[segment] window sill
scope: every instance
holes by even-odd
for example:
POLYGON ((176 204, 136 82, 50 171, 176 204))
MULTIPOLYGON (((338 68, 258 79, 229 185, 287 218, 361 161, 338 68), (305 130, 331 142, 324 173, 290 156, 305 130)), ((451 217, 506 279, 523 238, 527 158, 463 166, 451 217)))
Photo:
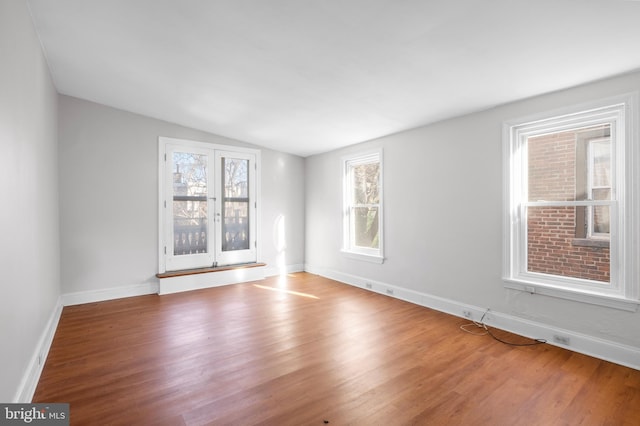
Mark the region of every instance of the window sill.
POLYGON ((596 305, 632 312, 637 312, 640 301, 612 295, 608 295, 594 292, 584 292, 558 287, 553 287, 523 280, 504 279, 504 287, 525 292, 532 294, 537 294, 596 305))
POLYGON ((245 264, 230 265, 217 267, 210 267, 190 269, 179 270, 173 271, 168 271, 156 274, 156 277, 160 279, 167 278, 171 278, 181 276, 193 275, 200 274, 217 272, 240 269, 251 268, 266 266, 266 263, 249 263, 245 264))
POLYGON ((609 248, 610 244, 609 240, 602 239, 588 238, 576 238, 572 240, 571 244, 574 246, 590 247, 597 248, 609 248))
POLYGON ((341 250, 341 251, 345 257, 352 259, 373 263, 382 264, 384 263, 384 257, 379 256, 352 252, 351 251, 341 250))

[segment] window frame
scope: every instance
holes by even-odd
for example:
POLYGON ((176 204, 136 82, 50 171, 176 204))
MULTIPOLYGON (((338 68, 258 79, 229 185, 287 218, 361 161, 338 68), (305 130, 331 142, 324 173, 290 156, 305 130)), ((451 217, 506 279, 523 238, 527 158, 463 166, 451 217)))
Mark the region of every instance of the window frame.
POLYGON ((357 153, 342 157, 343 201, 343 239, 342 252, 345 256, 353 259, 383 264, 384 260, 384 223, 383 166, 383 153, 382 149, 376 149, 357 153), (351 170, 355 166, 374 163, 379 163, 378 194, 379 202, 375 204, 378 206, 378 249, 358 246, 355 243, 355 236, 353 230, 353 216, 351 213, 354 208, 370 205, 354 205, 352 202, 351 170))
POLYGON ((638 194, 633 192, 634 187, 638 188, 640 173, 637 128, 637 113, 638 93, 624 95, 504 122, 503 127, 503 281, 507 288, 632 311, 636 311, 639 303, 640 287, 638 281, 640 274, 637 259, 640 252, 637 239, 630 236, 640 231, 640 207, 638 194), (611 123, 612 165, 616 165, 612 171, 612 201, 605 203, 611 206, 610 273, 610 283, 600 283, 596 281, 527 271, 527 222, 524 213, 526 207, 599 205, 603 202, 584 201, 564 202, 532 202, 528 200, 527 175, 528 161, 525 141, 530 137, 606 123, 611 123))

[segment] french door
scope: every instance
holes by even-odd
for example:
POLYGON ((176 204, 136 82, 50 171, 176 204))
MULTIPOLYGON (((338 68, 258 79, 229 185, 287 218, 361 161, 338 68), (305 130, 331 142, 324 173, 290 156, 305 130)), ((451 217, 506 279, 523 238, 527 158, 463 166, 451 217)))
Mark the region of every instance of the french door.
POLYGON ((167 271, 253 262, 257 261, 257 184, 256 152, 237 150, 233 147, 222 147, 199 143, 160 138, 161 160, 161 247, 161 269, 167 271))

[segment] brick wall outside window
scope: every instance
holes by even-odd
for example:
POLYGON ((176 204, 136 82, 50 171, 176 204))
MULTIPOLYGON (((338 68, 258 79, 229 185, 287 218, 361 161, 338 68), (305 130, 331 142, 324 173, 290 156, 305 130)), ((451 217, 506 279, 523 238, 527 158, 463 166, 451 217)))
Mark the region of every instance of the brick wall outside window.
MULTIPOLYGON (((528 271, 606 282, 610 282, 610 256, 609 247, 576 245, 576 210, 583 207, 531 207, 528 211, 528 271)), ((528 142, 529 168, 529 201, 563 201, 576 200, 576 154, 576 133, 571 131, 530 138, 528 142)))

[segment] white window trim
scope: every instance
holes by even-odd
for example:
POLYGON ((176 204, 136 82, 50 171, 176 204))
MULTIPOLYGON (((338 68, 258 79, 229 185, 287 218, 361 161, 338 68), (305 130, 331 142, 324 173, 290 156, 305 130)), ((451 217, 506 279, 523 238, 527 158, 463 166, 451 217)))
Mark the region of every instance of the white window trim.
POLYGON ((165 261, 165 247, 174 242, 167 240, 165 225, 166 177, 166 165, 165 156, 168 145, 179 145, 196 150, 201 149, 251 154, 255 155, 256 168, 255 173, 257 173, 256 177, 255 192, 256 207, 255 220, 256 224, 255 233, 255 239, 256 261, 261 263, 262 255, 261 232, 261 180, 260 176, 261 172, 261 151, 256 149, 234 146, 165 137, 158 137, 158 201, 158 273, 163 273, 167 272, 165 261))
POLYGON ((341 251, 347 258, 368 262, 382 264, 384 261, 384 219, 383 168, 383 150, 381 149, 366 151, 342 157, 341 165, 342 169, 343 189, 343 245, 341 251), (378 235, 379 249, 370 249, 359 247, 352 247, 351 244, 350 202, 349 197, 348 167, 352 164, 365 163, 369 162, 373 159, 377 160, 380 165, 379 189, 379 209, 378 216, 379 224, 378 235))
POLYGON ((638 92, 624 95, 505 122, 503 128, 503 279, 506 288, 630 311, 637 311, 640 301, 640 266, 637 260, 640 256, 640 244, 638 236, 640 232, 640 148, 638 144, 638 92), (616 232, 616 244, 611 244, 612 261, 611 268, 611 285, 603 285, 585 280, 526 272, 526 258, 522 252, 526 250, 526 236, 522 236, 522 228, 518 213, 522 199, 522 181, 521 170, 524 153, 519 148, 522 138, 550 131, 558 131, 574 127, 578 123, 596 124, 609 120, 614 116, 616 120, 617 143, 613 153, 617 167, 612 173, 619 201, 612 205, 611 218, 612 233, 616 232), (625 229, 621 233, 617 227, 623 225, 625 229))

